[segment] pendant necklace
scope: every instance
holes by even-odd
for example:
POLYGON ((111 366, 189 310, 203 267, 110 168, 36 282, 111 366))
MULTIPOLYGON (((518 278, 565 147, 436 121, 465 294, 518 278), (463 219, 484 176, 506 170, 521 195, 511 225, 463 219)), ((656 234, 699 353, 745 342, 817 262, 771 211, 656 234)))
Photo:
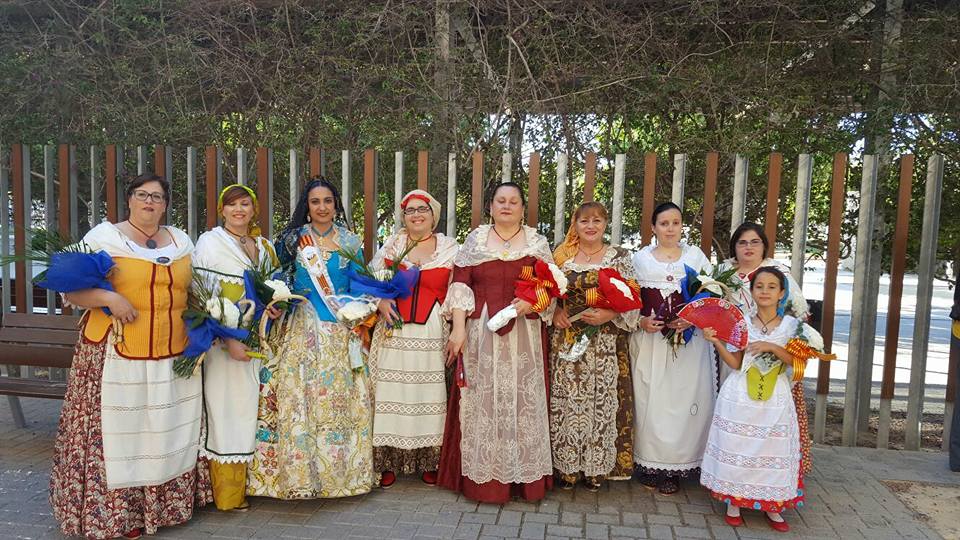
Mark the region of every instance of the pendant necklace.
POLYGON ((590 263, 592 261, 592 257, 605 249, 605 246, 601 245, 601 247, 597 250, 592 253, 588 253, 581 248, 580 247, 580 252, 584 254, 586 257, 586 263, 590 263))
MULTIPOLYGON (((326 232, 320 233, 311 223, 310 228, 313 234, 322 240, 327 238, 335 231, 336 227, 331 224, 330 228, 326 232)), ((333 250, 324 246, 318 246, 320 249, 322 259, 326 262, 331 258, 331 253, 333 250)))
POLYGON ((776 315, 768 321, 763 321, 758 314, 757 317, 761 324, 761 334, 766 335, 772 330, 768 328, 768 325, 778 319, 780 315, 776 315))
POLYGON ((162 227, 158 227, 157 231, 152 234, 148 234, 140 228, 131 222, 133 221, 128 220, 127 223, 147 238, 144 244, 148 249, 157 249, 157 242, 152 238, 159 233, 162 227))
MULTIPOLYGON (((407 257, 411 262, 411 263, 418 267, 421 267, 424 261, 414 261, 411 256, 412 254, 412 249, 409 244, 412 240, 415 245, 429 240, 434 236, 432 231, 423 238, 419 239, 413 239, 408 234, 408 241, 405 247, 405 251, 407 251, 407 257)), ((397 265, 398 264, 402 264, 402 261, 398 261, 397 265)))
POLYGON ((230 235, 234 236, 238 240, 240 244, 245 245, 248 237, 245 235, 239 235, 235 233, 225 226, 224 228, 230 235))
POLYGON ((503 243, 502 246, 505 250, 509 250, 511 246, 511 240, 517 236, 521 231, 522 227, 518 228, 518 230, 508 238, 504 238, 497 230, 495 226, 491 227, 495 233, 500 239, 503 243))

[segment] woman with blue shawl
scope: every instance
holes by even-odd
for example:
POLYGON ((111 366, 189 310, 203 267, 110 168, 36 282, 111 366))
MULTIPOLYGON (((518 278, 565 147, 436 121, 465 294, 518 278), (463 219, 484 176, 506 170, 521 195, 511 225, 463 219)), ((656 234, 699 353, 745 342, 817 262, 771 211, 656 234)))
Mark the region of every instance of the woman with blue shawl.
POLYGON ((281 264, 291 264, 292 291, 303 292, 309 301, 298 305, 283 328, 273 330, 281 334, 273 355, 266 358, 261 373, 261 392, 258 418, 257 447, 248 471, 247 495, 286 499, 331 498, 357 495, 370 491, 375 481, 372 464, 372 412, 366 375, 357 336, 337 319, 337 300, 349 295, 350 287, 346 271, 351 262, 339 252, 360 254, 361 240, 347 229, 343 205, 336 187, 326 179, 316 178, 306 184, 289 223, 275 245, 281 264))

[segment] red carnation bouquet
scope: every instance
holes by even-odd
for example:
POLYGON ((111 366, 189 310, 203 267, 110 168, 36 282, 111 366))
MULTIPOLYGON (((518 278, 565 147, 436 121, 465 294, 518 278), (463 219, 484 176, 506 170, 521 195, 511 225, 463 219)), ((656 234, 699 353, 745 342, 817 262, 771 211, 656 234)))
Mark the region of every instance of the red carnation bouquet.
MULTIPOLYGON (((597 275, 597 286, 585 290, 586 307, 591 308, 609 309, 619 313, 623 313, 642 308, 642 302, 640 298, 640 287, 635 281, 626 279, 616 270, 612 268, 601 268, 597 275)), ((560 358, 567 361, 576 361, 585 353, 591 338, 599 331, 599 327, 590 325, 578 333, 574 333, 572 327, 567 329, 565 340, 569 347, 558 354, 560 358)), ((579 321, 586 309, 568 318, 571 323, 579 321)))
MULTIPOLYGON (((566 294, 568 283, 565 275, 555 264, 537 260, 533 266, 524 266, 521 271, 520 277, 515 283, 515 297, 531 304, 535 312, 539 313, 546 309, 553 298, 563 298, 566 294)), ((512 304, 501 310, 487 321, 487 326, 490 331, 496 332, 505 326, 517 316, 516 307, 512 304)))

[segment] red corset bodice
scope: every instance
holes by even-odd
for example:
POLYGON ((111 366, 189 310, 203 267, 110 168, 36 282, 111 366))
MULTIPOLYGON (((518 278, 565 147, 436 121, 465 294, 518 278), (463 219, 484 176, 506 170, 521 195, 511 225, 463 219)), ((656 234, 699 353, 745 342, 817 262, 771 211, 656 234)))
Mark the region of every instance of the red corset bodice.
MULTIPOLYGON (((405 323, 425 324, 435 306, 443 303, 446 297, 451 269, 447 268, 434 268, 420 271, 418 279, 414 286, 413 292, 409 297, 397 300, 397 308, 402 318, 405 323)), ((387 260, 386 264, 391 265, 392 261, 387 260)))

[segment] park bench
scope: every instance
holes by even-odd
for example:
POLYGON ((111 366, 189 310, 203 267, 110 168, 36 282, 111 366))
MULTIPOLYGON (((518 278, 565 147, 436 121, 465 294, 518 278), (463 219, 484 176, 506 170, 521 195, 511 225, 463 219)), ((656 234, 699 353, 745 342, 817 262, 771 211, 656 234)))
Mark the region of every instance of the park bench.
POLYGON ((39 378, 10 376, 11 366, 34 368, 45 368, 49 371, 58 368, 68 369, 71 365, 75 346, 78 339, 79 316, 11 313, 5 313, 0 320, 0 365, 7 365, 8 375, 0 377, 0 394, 8 396, 15 422, 18 427, 25 427, 25 420, 17 397, 63 399, 66 391, 66 382, 39 378))

